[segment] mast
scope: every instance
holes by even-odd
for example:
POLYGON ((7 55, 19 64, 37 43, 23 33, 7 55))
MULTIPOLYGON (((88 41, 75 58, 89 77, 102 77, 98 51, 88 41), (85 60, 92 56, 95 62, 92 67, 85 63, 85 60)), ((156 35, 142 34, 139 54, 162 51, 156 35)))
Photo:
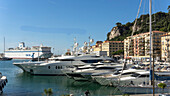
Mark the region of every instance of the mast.
POLYGON ((88 51, 90 54, 90 39, 91 39, 89 35, 89 42, 88 51))
POLYGON ((153 46, 152 42, 153 44, 152 35, 153 35, 152 32, 152 0, 149 0, 149 19, 150 17, 149 21, 149 25, 150 37, 150 76, 149 74, 150 78, 150 81, 152 85, 153 92, 153 96, 155 96, 155 92, 154 85, 155 87, 154 80, 154 50, 153 46), (152 63, 152 55, 153 57, 153 66, 152 63))
POLYGON ((5 55, 5 36, 4 38, 4 57, 5 55))
POLYGON ((152 16, 152 5, 151 7, 152 0, 149 0, 149 11, 150 9, 149 16, 149 26, 150 30, 149 28, 150 34, 150 81, 152 81, 152 73, 151 75, 152 71, 152 24, 151 23, 152 19, 151 14, 152 16))
POLYGON ((39 46, 38 48, 38 63, 39 61, 39 46))

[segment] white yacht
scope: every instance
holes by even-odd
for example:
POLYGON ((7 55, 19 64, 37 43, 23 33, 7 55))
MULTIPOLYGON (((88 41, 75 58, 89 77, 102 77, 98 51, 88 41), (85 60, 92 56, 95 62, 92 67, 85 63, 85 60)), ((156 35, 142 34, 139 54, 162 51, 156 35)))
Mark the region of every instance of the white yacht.
POLYGON ((146 84, 149 82, 147 82, 149 79, 149 71, 142 70, 136 69, 130 69, 126 70, 122 71, 124 72, 118 71, 120 72, 114 72, 102 74, 92 74, 92 76, 98 83, 102 85, 114 86, 118 86, 133 85, 138 85, 144 83, 142 84, 146 84))
POLYGON ((66 74, 62 72, 63 70, 72 68, 74 69, 75 67, 82 66, 88 64, 96 63, 101 61, 108 60, 112 60, 112 59, 106 56, 98 56, 94 53, 90 52, 91 49, 90 44, 93 43, 94 40, 89 38, 89 46, 87 46, 87 42, 85 42, 83 47, 81 49, 77 50, 78 44, 77 42, 74 42, 73 51, 72 49, 71 55, 67 56, 62 55, 61 57, 57 57, 49 58, 48 60, 39 62, 22 62, 16 63, 18 62, 12 63, 15 65, 19 67, 24 71, 28 72, 35 75, 64 75, 66 74))
POLYGON ((28 72, 35 75, 64 75, 64 72, 63 74, 62 69, 65 69, 73 67, 80 66, 88 64, 96 63, 104 60, 110 59, 112 58, 100 56, 96 56, 95 54, 81 54, 83 55, 71 56, 65 56, 49 58, 47 61, 37 62, 29 62, 13 63, 13 64, 19 67, 24 71, 28 72))
POLYGON ((67 75, 67 76, 71 77, 76 80, 87 80, 91 81, 92 80, 91 75, 91 74, 95 73, 104 72, 113 72, 117 70, 122 69, 122 65, 124 64, 114 63, 104 63, 98 62, 100 63, 94 63, 92 64, 79 67, 74 70, 73 69, 71 73, 71 71, 66 73, 67 75))

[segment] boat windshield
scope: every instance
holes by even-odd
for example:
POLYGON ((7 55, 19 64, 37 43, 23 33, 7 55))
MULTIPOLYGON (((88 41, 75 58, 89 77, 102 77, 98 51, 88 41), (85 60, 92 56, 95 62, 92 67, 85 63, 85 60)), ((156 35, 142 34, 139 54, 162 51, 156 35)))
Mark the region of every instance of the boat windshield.
POLYGON ((116 69, 113 67, 100 67, 95 69, 95 70, 99 70, 112 69, 116 69))
POLYGON ((55 61, 76 61, 73 59, 55 59, 55 61))
POLYGON ((98 60, 81 60, 82 62, 87 63, 97 63, 104 60, 100 59, 98 60))
POLYGON ((144 77, 149 77, 149 74, 141 74, 135 73, 130 76, 135 77, 141 78, 144 77))

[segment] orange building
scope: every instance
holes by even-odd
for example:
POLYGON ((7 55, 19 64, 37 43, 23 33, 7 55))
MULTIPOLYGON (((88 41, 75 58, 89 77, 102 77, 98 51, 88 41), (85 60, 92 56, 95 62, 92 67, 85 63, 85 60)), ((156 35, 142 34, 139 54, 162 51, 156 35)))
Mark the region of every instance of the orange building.
MULTIPOLYGON (((144 60, 149 59, 150 55, 149 56, 150 52, 150 32, 145 32, 147 33, 143 33, 132 36, 132 37, 130 36, 125 39, 124 40, 124 58, 132 58, 138 60, 136 59, 140 60, 144 60)), ((152 31, 153 37, 152 35, 153 41, 152 45, 154 50, 154 55, 155 55, 157 60, 160 60, 161 58, 161 37, 164 33, 165 35, 165 32, 159 31, 152 31)))
POLYGON ((119 50, 123 50, 124 48, 123 49, 124 45, 123 46, 124 42, 125 41, 104 41, 102 44, 102 51, 107 51, 107 56, 112 56, 112 53, 119 50))

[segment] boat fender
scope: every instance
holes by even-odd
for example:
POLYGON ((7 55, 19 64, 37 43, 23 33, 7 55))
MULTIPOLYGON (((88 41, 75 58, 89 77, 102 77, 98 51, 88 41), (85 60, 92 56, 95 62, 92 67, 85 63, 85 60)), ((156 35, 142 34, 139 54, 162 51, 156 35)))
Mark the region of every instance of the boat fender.
POLYGON ((6 86, 6 82, 4 82, 5 87, 6 86))
POLYGON ((7 78, 6 80, 6 84, 8 82, 7 78))
POLYGON ((2 91, 2 86, 0 86, 0 91, 2 91))

